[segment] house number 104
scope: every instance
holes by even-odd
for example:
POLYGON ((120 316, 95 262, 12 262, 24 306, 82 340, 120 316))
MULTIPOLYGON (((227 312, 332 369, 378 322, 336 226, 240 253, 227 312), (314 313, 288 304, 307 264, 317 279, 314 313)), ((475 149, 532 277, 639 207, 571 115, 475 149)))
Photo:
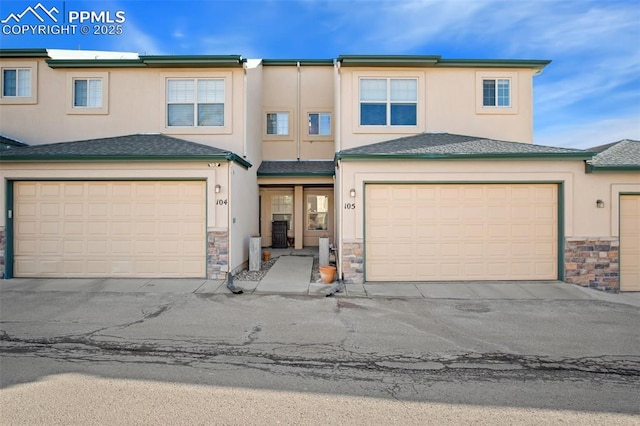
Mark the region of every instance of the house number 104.
POLYGON ((227 199, 218 199, 220 200, 216 200, 216 204, 219 205, 227 205, 227 199))

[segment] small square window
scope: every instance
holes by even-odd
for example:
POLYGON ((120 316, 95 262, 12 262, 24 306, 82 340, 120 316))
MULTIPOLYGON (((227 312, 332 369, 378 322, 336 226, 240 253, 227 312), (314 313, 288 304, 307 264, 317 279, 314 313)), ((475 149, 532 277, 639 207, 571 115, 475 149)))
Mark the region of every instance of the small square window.
POLYGON ((511 106, 510 89, 510 79, 484 79, 482 83, 483 97, 483 106, 490 106, 507 107, 511 106))
POLYGON ((331 113, 309 113, 309 135, 313 135, 326 136, 331 135, 331 113))
POLYGON ((102 79, 74 79, 74 86, 73 104, 74 108, 80 107, 97 108, 102 107, 102 79))
POLYGON ((18 68, 16 69, 2 69, 2 97, 31 97, 31 69, 24 69, 18 68))
POLYGON ((266 135, 289 135, 289 113, 285 112, 280 112, 276 113, 267 113, 266 118, 266 135))

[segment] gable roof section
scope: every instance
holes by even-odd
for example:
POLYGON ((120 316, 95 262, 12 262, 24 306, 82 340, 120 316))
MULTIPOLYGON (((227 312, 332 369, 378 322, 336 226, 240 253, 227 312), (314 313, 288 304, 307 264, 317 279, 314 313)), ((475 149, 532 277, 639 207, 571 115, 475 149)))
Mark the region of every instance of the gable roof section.
POLYGON ((424 133, 349 149, 338 152, 335 157, 344 161, 373 160, 422 159, 550 159, 568 159, 583 160, 590 159, 595 153, 582 150, 544 146, 526 143, 502 141, 479 137, 442 133, 424 133))
POLYGON ((138 134, 132 135, 70 142, 36 145, 4 151, 0 157, 0 161, 4 162, 21 161, 43 162, 50 161, 190 161, 194 160, 217 161, 234 161, 247 170, 252 164, 231 152, 217 148, 159 134, 138 134))
POLYGON ((625 139, 616 142, 591 148, 590 151, 597 153, 591 160, 587 161, 587 172, 612 171, 633 171, 640 172, 640 141, 636 140, 625 139))
POLYGON ((290 177, 294 176, 299 177, 332 176, 335 174, 334 161, 263 161, 258 169, 257 173, 258 177, 290 177))

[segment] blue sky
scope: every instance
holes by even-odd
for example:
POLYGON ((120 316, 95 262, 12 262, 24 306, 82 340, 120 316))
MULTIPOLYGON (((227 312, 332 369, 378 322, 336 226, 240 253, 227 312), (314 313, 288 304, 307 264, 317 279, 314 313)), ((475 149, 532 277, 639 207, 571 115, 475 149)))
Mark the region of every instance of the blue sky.
MULTIPOLYGON (((640 2, 607 0, 517 0, 331 1, 309 0, 165 1, 123 0, 119 1, 1 0, 0 5, 0 21, 40 3, 48 10, 57 7, 59 21, 78 11, 109 12, 108 20, 116 20, 118 11, 124 12, 120 35, 82 35, 77 21, 76 34, 34 35, 30 32, 15 34, 3 27, 0 42, 1 48, 42 48, 127 51, 145 54, 240 54, 248 58, 334 58, 341 54, 440 55, 446 58, 549 59, 553 61, 534 81, 534 142, 546 145, 585 148, 626 138, 640 139, 640 2)), ((40 24, 32 14, 23 17, 19 24, 40 24)), ((14 26, 16 20, 8 20, 7 25, 14 26)), ((92 33, 95 24, 88 22, 92 33)))

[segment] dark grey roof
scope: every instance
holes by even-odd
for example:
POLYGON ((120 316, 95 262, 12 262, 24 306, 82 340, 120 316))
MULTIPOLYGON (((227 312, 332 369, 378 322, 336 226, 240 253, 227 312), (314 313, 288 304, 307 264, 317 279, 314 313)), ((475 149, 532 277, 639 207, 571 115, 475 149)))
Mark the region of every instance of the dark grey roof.
POLYGON ((20 147, 24 147, 28 146, 27 144, 20 142, 2 135, 0 135, 0 150, 1 150, 20 147))
POLYGON ((259 168, 258 167, 257 175, 262 177, 295 176, 334 176, 334 161, 263 161, 259 168))
POLYGON ((210 146, 196 143, 160 134, 138 134, 124 136, 30 146, 15 150, 4 151, 1 157, 2 161, 33 161, 66 160, 80 161, 87 160, 193 160, 199 159, 224 160, 235 161, 247 168, 252 165, 232 152, 210 146))
POLYGON ((640 170, 640 141, 636 140, 625 139, 620 141, 592 148, 589 150, 598 153, 588 163, 591 170, 596 169, 619 169, 640 170))
POLYGON ((460 158, 527 157, 574 157, 584 159, 590 158, 594 153, 581 150, 496 140, 481 137, 460 135, 444 133, 424 133, 344 150, 337 154, 337 158, 373 158, 377 157, 388 158, 460 158))

